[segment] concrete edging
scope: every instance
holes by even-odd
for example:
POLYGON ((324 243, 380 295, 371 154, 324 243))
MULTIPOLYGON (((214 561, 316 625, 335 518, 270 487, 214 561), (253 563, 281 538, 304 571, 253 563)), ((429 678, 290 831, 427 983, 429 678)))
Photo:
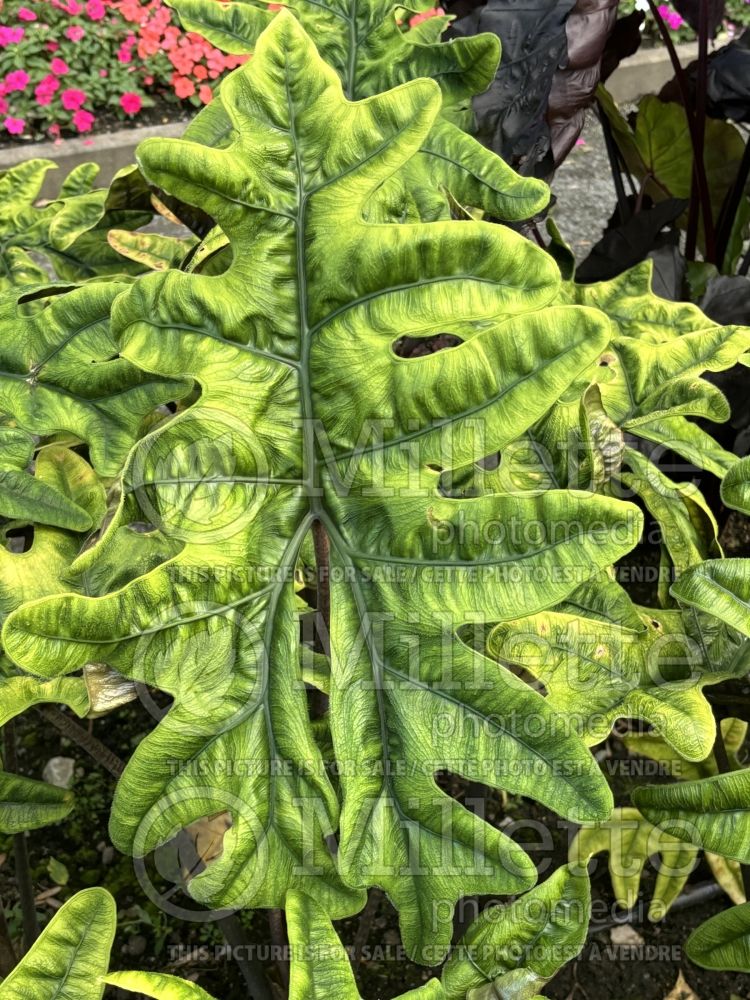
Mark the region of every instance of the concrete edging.
MULTIPOLYGON (((633 56, 623 61, 618 68, 607 81, 606 86, 618 104, 633 103, 647 93, 658 93, 662 88, 674 75, 668 52, 663 46, 641 49, 633 56)), ((676 51, 681 64, 685 66, 697 58, 697 42, 676 45, 676 51)), ((718 38, 716 43, 721 43, 727 39, 718 38)))

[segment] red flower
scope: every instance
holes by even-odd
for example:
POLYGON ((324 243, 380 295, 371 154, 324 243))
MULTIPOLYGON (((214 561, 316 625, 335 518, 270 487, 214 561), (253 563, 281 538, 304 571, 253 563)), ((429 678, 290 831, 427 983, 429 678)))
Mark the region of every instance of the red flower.
POLYGON ((137 93, 131 92, 125 92, 120 96, 119 103, 122 109, 126 114, 131 115, 137 114, 142 109, 142 103, 141 98, 137 93))
POLYGON ((132 22, 139 22, 142 16, 143 10, 139 0, 124 0, 119 6, 120 13, 125 20, 132 22))
POLYGON ((168 58, 180 75, 186 76, 192 73, 194 66, 194 61, 184 54, 185 53, 179 50, 175 52, 170 52, 168 58))
POLYGON ((209 85, 205 84, 199 88, 198 94, 199 98, 204 105, 210 103, 213 97, 213 93, 212 89, 209 85))
POLYGON ((157 54, 159 50, 159 43, 157 40, 143 39, 138 44, 138 54, 141 59, 145 58, 149 56, 157 54))
POLYGON ((410 27, 415 27, 419 24, 435 16, 441 16, 445 14, 444 8, 439 7, 435 7, 419 13, 410 18, 409 23, 410 27))
POLYGON ((173 81, 174 91, 177 96, 182 99, 192 96, 195 92, 195 86, 192 80, 191 80, 186 77, 177 76, 173 81))
POLYGON ((86 110, 79 109, 72 115, 72 122, 79 133, 82 133, 90 131, 95 120, 95 116, 86 110))
POLYGON ((87 96, 84 92, 78 89, 67 89, 61 93, 61 103, 66 110, 72 111, 76 111, 85 103, 87 96))

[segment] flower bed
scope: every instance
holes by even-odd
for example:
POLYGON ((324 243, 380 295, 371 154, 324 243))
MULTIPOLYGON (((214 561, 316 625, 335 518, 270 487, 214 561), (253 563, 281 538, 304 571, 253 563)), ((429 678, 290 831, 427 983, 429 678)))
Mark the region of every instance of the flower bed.
POLYGON ((224 72, 241 64, 248 57, 225 55, 199 35, 181 30, 176 15, 159 0, 4 0, 0 30, 0 138, 57 136, 90 132, 103 114, 125 120, 137 116, 158 97, 177 103, 187 101, 197 106, 210 102, 214 84, 224 72))
MULTIPOLYGON (((665 2, 657 2, 657 8, 668 29, 677 43, 692 41, 696 38, 695 32, 683 17, 672 0, 665 2)), ((728 37, 741 33, 744 28, 750 27, 750 0, 726 0, 721 29, 728 37)), ((625 15, 636 9, 642 10, 646 15, 643 27, 644 43, 660 46, 662 42, 655 20, 649 15, 648 0, 620 0, 619 9, 619 16, 625 15)))

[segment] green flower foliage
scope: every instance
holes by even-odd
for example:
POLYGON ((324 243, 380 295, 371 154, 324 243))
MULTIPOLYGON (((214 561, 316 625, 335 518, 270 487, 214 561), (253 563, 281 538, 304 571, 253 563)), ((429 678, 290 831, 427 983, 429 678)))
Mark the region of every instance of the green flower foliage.
POLYGON ((27 470, 31 462, 35 447, 34 438, 25 431, 11 427, 2 427, 0 434, 0 516, 11 520, 34 521, 40 524, 48 524, 76 531, 85 531, 93 526, 91 517, 87 511, 40 478, 34 478, 27 470))
POLYGON ((744 864, 750 860, 750 770, 741 769, 703 779, 662 786, 644 786, 636 789, 634 796, 636 804, 650 821, 673 836, 744 864))
POLYGON ((0 832, 4 834, 14 834, 49 825, 62 819, 70 813, 74 804, 73 793, 48 783, 5 772, 0 770, 0 832))
MULTIPOLYGON (((578 487, 618 496, 638 496, 661 526, 667 567, 678 573, 719 554, 716 523, 703 495, 693 483, 676 482, 658 467, 661 456, 672 451, 688 462, 721 478, 732 471, 725 489, 728 504, 742 507, 741 490, 748 471, 734 455, 723 449, 695 419, 723 422, 729 418, 728 400, 701 374, 726 370, 746 358, 750 346, 750 327, 717 325, 692 304, 661 299, 651 291, 652 261, 646 261, 610 281, 583 286, 570 278, 561 283, 560 301, 601 309, 610 319, 611 336, 606 349, 547 414, 504 450, 495 468, 467 468, 445 485, 452 493, 465 495, 488 489, 518 490, 578 487)), ((567 250, 556 241, 556 253, 567 250)))

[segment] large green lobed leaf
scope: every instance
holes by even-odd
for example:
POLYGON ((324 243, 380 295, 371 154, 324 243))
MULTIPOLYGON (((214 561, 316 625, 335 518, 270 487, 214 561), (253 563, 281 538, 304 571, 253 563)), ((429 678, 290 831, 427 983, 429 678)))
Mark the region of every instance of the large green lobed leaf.
POLYGON ((540 696, 459 639, 461 625, 545 610, 635 545, 641 526, 637 509, 618 500, 565 490, 456 500, 440 495, 440 469, 467 465, 517 437, 595 360, 609 339, 608 320, 594 309, 552 305, 560 286, 552 259, 508 229, 471 221, 398 224, 383 221, 384 182, 417 155, 441 108, 438 86, 421 80, 353 104, 294 17, 282 11, 258 42, 253 60, 223 82, 219 100, 201 113, 231 121, 231 138, 221 149, 194 141, 146 140, 138 158, 149 181, 214 216, 233 247, 231 266, 215 276, 171 271, 144 277, 114 301, 112 322, 122 358, 162 378, 196 380, 201 395, 190 407, 137 443, 124 470, 121 505, 102 540, 72 567, 101 597, 68 595, 29 603, 11 616, 4 630, 5 649, 25 669, 53 677, 102 661, 173 696, 173 708, 132 756, 115 796, 110 832, 117 847, 143 856, 195 820, 225 811, 232 817, 220 855, 190 885, 200 902, 225 906, 282 906, 288 891, 305 890, 334 918, 358 909, 366 886, 382 885, 399 910, 406 948, 418 961, 439 962, 449 945, 452 904, 465 893, 517 892, 534 884, 535 868, 520 848, 441 790, 434 777, 442 769, 536 798, 568 817, 594 820, 610 814, 612 795, 584 744, 574 735, 560 737, 553 711, 540 696), (300 669, 292 571, 314 523, 331 544, 331 729, 340 777, 341 805, 313 736, 300 669), (110 569, 122 557, 121 540, 130 523, 151 523, 161 562, 113 587, 110 569), (402 358, 393 349, 400 337, 428 338, 446 331, 461 339, 460 346, 424 357, 402 358), (536 534, 480 531, 481 525, 528 525, 536 534), (334 860, 324 838, 339 828, 340 845, 334 860), (532 740, 522 722, 532 712, 537 720, 532 740))
MULTIPOLYGON (((423 137, 419 152, 400 168, 399 175, 382 182, 394 198, 394 214, 429 219, 449 216, 458 206, 475 206, 502 220, 524 220, 543 210, 549 200, 549 188, 537 179, 522 177, 465 132, 473 127, 472 96, 486 90, 493 80, 500 55, 499 40, 492 32, 444 42, 439 39, 451 19, 437 16, 419 31, 402 29, 396 18, 405 12, 388 0, 291 0, 284 8, 294 14, 315 41, 321 56, 339 75, 346 97, 353 100, 369 97, 419 77, 431 78, 439 84, 442 96, 441 115, 423 137)), ((238 54, 253 53, 259 36, 276 15, 263 4, 236 0, 228 5, 209 0, 171 0, 185 28, 201 34, 222 50, 238 54)), ((203 139, 222 144, 231 126, 217 105, 191 129, 203 139)))

